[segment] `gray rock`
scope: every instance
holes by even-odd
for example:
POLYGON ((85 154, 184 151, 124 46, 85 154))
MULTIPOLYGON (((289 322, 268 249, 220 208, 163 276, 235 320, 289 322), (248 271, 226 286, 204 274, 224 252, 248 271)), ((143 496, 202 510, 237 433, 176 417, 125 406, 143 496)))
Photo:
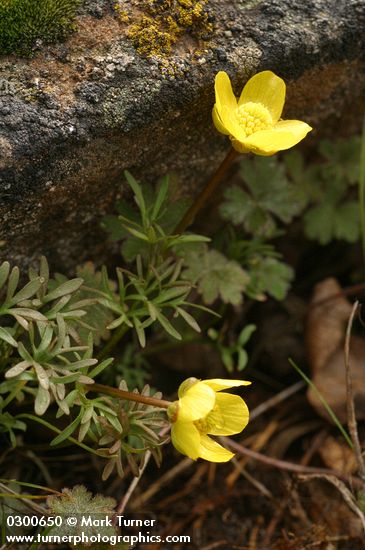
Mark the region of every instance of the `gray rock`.
POLYGON ((213 81, 218 69, 229 72, 237 94, 248 77, 261 70, 271 69, 287 81, 288 87, 285 117, 305 120, 316 128, 310 140, 321 134, 333 135, 350 133, 358 129, 364 105, 365 72, 365 3, 358 0, 209 0, 216 28, 208 42, 199 44, 187 36, 179 42, 171 55, 162 62, 157 58, 143 59, 134 49, 110 7, 111 1, 87 1, 79 17, 79 30, 63 44, 43 47, 32 60, 9 57, 0 59, 0 257, 26 266, 41 254, 47 254, 53 267, 67 272, 84 259, 105 260, 113 248, 105 246, 105 236, 100 228, 100 220, 105 213, 113 211, 115 202, 126 190, 122 170, 127 169, 144 181, 154 181, 166 172, 178 173, 181 184, 181 194, 196 193, 229 147, 228 140, 216 132, 211 121, 211 109, 214 102, 213 81))

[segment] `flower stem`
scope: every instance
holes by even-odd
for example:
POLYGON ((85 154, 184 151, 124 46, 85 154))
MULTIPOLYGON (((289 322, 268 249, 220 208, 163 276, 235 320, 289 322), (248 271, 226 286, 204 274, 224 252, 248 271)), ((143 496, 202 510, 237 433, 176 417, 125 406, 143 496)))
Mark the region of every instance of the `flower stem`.
POLYGON ((232 147, 222 162, 198 196, 194 202, 177 225, 172 234, 182 234, 193 221, 197 213, 202 209, 221 181, 226 172, 238 154, 232 147))
POLYGON ((122 399, 137 402, 144 403, 144 404, 166 409, 170 406, 171 402, 169 401, 146 396, 136 393, 123 390, 100 384, 95 383, 84 385, 88 390, 97 392, 105 394, 122 399))

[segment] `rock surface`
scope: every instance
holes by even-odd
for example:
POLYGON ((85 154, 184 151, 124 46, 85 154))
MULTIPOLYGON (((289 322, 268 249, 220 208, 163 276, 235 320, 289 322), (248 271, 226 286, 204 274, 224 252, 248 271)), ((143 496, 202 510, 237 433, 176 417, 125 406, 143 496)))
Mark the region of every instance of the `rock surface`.
POLYGON ((112 7, 107 0, 87 0, 78 17, 78 30, 63 44, 40 47, 33 59, 3 57, 0 61, 0 256, 25 266, 42 254, 48 255, 53 268, 69 271, 83 259, 103 260, 106 256, 105 236, 99 227, 101 216, 113 210, 115 201, 124 191, 123 170, 128 169, 139 179, 152 181, 167 172, 176 172, 181 180, 181 193, 195 193, 223 156, 229 145, 227 139, 214 130, 211 120, 214 75, 220 69, 228 72, 238 93, 248 77, 261 70, 271 69, 285 79, 288 85, 285 118, 299 118, 313 125, 319 134, 347 133, 357 131, 364 108, 365 72, 365 3, 361 0, 210 0, 208 5, 215 30, 205 42, 185 35, 176 43, 169 56, 144 58, 137 53, 112 7))

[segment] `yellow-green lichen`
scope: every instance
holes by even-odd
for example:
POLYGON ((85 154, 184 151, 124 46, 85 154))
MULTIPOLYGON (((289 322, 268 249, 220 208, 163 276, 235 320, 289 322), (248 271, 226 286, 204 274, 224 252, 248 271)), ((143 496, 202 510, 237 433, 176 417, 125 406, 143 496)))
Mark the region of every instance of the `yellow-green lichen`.
POLYGON ((23 55, 30 54, 34 45, 38 39, 47 42, 63 38, 68 32, 74 28, 74 21, 76 9, 80 4, 81 0, 0 0, 0 54, 6 54, 15 53, 23 55))
POLYGON ((119 16, 122 12, 121 22, 131 22, 126 33, 141 56, 165 56, 170 54, 173 46, 180 37, 187 34, 199 39, 209 37, 213 30, 213 26, 208 8, 208 0, 141 0, 138 4, 138 10, 130 13, 116 5, 116 10, 119 16))

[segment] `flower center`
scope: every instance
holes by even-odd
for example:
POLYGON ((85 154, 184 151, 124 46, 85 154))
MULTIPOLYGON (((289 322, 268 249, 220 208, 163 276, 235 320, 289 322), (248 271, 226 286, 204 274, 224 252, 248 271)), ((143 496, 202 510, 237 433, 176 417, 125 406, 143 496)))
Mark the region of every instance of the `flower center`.
POLYGON ((245 131, 247 137, 256 132, 270 128, 274 125, 272 119, 270 112, 260 103, 248 102, 243 104, 237 108, 236 115, 241 128, 245 131))
POLYGON ((195 420, 194 424, 199 431, 199 432, 204 434, 209 433, 212 428, 219 428, 223 427, 224 423, 223 419, 218 406, 216 404, 210 413, 204 418, 196 421, 195 420))

